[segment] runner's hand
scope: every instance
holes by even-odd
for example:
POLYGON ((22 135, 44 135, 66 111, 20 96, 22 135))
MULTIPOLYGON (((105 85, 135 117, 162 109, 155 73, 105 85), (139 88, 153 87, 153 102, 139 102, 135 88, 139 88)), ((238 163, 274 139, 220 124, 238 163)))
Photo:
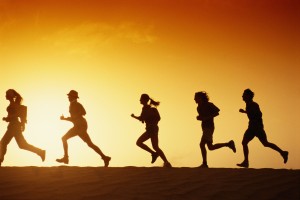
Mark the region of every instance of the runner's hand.
POLYGON ((239 109, 239 112, 244 113, 245 113, 247 112, 243 109, 239 109))

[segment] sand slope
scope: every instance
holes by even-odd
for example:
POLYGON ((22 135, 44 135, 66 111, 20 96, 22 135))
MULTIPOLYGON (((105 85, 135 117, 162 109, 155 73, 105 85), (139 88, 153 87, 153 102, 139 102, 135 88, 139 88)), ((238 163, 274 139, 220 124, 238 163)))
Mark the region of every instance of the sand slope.
POLYGON ((216 199, 279 199, 300 200, 300 195, 299 191, 300 185, 300 170, 270 169, 236 169, 214 168, 209 169, 189 168, 176 168, 168 169, 155 167, 151 168, 139 167, 102 168, 90 167, 72 167, 63 166, 59 167, 4 167, 0 168, 0 200, 13 199, 47 199, 51 200, 60 199, 150 199, 216 199))

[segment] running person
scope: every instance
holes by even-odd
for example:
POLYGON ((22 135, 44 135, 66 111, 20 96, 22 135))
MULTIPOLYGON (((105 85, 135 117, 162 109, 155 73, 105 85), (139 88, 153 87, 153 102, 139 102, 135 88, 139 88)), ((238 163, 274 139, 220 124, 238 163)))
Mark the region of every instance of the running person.
POLYGON ((262 117, 262 113, 260 110, 259 105, 255 102, 253 101, 254 93, 249 89, 245 89, 242 97, 246 104, 246 110, 242 109, 239 110, 239 112, 248 114, 247 115, 249 120, 249 123, 248 128, 244 134, 243 140, 242 141, 244 156, 244 161, 241 163, 236 165, 240 167, 248 168, 249 166, 248 153, 249 155, 248 143, 256 136, 265 147, 268 147, 280 153, 283 158, 285 164, 288 160, 288 152, 286 151, 281 150, 279 147, 272 143, 268 142, 266 134, 264 128, 262 117))
POLYGON ((62 138, 63 145, 64 151, 64 156, 60 159, 56 159, 57 162, 62 163, 68 164, 69 162, 68 149, 68 145, 67 140, 73 137, 78 136, 85 142, 87 143, 87 145, 100 155, 104 162, 104 167, 108 167, 111 158, 103 154, 103 153, 91 140, 87 132, 88 125, 86 120, 83 116, 87 113, 86 112, 83 106, 76 100, 80 97, 78 97, 78 92, 74 90, 72 90, 67 94, 70 102, 69 113, 70 111, 70 117, 67 117, 61 116, 60 120, 64 120, 72 122, 74 125, 62 138))
POLYGON ((4 157, 7 151, 7 147, 10 142, 14 137, 19 147, 20 148, 34 153, 41 157, 41 158, 44 162, 45 158, 46 151, 38 148, 32 145, 28 144, 24 137, 22 133, 25 129, 25 126, 26 120, 22 119, 21 115, 21 111, 22 107, 21 103, 23 99, 20 94, 13 89, 10 89, 6 91, 6 98, 10 103, 7 109, 8 114, 7 117, 3 117, 3 121, 4 121, 8 122, 8 126, 6 132, 2 138, 0 144, 0 167, 4 159, 4 157))
POLYGON ((202 121, 202 125, 201 123, 203 134, 200 143, 200 147, 203 160, 203 164, 199 167, 204 168, 208 168, 207 161, 207 153, 205 145, 207 145, 208 149, 211 150, 215 150, 224 147, 228 147, 233 150, 234 154, 236 151, 234 141, 232 140, 227 143, 221 143, 213 144, 214 122, 214 117, 218 116, 220 111, 218 107, 216 107, 213 103, 209 102, 209 98, 206 92, 196 92, 194 98, 195 101, 198 105, 197 110, 198 114, 197 119, 198 120, 202 121))
POLYGON ((172 167, 168 160, 167 159, 164 153, 159 147, 158 132, 159 130, 158 123, 160 120, 160 116, 156 108, 159 104, 159 102, 157 102, 150 98, 148 94, 142 94, 140 98, 140 102, 143 106, 140 116, 136 116, 133 114, 130 116, 144 123, 145 121, 146 125, 146 132, 143 133, 138 139, 136 143, 139 147, 150 153, 152 157, 152 159, 151 163, 153 164, 159 156, 161 157, 164 162, 164 167, 172 167), (154 150, 153 150, 147 146, 144 142, 149 139, 151 139, 152 146, 154 150), (151 102, 148 104, 149 100, 151 102), (156 107, 152 107, 152 105, 154 106, 156 107))

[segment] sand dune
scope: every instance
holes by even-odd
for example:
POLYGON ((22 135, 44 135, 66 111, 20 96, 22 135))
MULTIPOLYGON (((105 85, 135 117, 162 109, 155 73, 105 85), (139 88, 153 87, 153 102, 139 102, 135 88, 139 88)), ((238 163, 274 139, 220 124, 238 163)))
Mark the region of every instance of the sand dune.
POLYGON ((151 168, 141 167, 112 167, 108 168, 84 167, 72 167, 63 166, 59 167, 4 167, 0 168, 0 200, 13 199, 47 199, 51 200, 60 199, 147 199, 211 199, 279 199, 300 200, 300 195, 299 191, 300 185, 300 170, 272 169, 236 169, 214 168, 207 169, 191 168, 176 168, 168 169, 155 167, 151 168))

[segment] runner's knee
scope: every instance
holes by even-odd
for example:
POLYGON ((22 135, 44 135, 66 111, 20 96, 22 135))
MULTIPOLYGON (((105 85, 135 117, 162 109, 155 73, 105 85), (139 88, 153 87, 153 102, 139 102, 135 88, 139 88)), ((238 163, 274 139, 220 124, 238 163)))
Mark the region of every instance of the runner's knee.
POLYGON ((265 147, 269 147, 270 145, 271 144, 267 141, 262 141, 263 146, 265 147))
POLYGON ((205 147, 206 142, 203 140, 201 140, 199 145, 201 146, 199 147, 205 147))
POLYGON ((243 139, 242 144, 244 146, 248 146, 246 145, 250 142, 247 140, 243 139))
POLYGON ((152 145, 153 149, 157 152, 161 150, 160 149, 158 145, 152 145))
POLYGON ((23 142, 19 143, 18 144, 19 148, 22 149, 27 149, 25 148, 29 145, 27 143, 23 142))
POLYGON ((137 140, 136 143, 137 146, 141 146, 142 144, 143 143, 139 140, 137 140))
POLYGON ((209 150, 213 150, 214 149, 212 143, 207 143, 207 146, 209 150))
POLYGON ((88 142, 86 142, 89 147, 94 147, 95 145, 90 141, 88 142))
POLYGON ((66 138, 62 137, 61 139, 63 143, 67 143, 67 142, 66 138))

